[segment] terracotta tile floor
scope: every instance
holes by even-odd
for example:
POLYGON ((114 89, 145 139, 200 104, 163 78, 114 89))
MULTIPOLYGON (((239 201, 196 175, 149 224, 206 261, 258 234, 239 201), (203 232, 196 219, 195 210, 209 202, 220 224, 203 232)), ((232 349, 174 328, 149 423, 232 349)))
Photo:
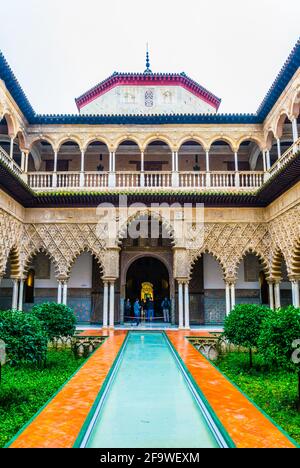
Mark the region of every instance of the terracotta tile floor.
MULTIPOLYGON (((82 335, 98 336, 109 335, 108 339, 104 343, 67 384, 10 446, 14 448, 70 448, 74 445, 75 441, 97 395, 124 341, 127 331, 115 331, 87 330, 82 335)), ((234 442, 238 448, 264 448, 283 447, 290 448, 294 445, 213 366, 187 341, 186 336, 207 336, 209 332, 197 331, 168 331, 167 335, 183 360, 185 364, 234 442)))
POLYGON ((100 336, 109 334, 109 338, 102 345, 91 357, 76 374, 12 444, 11 448, 72 448, 83 424, 121 347, 126 336, 126 332, 116 331, 102 332, 98 330, 96 335, 100 336))
POLYGON ((185 336, 198 336, 202 334, 200 333, 181 331, 176 332, 168 331, 167 335, 184 362, 186 366, 223 425, 238 448, 290 448, 295 447, 284 434, 283 434, 245 397, 213 366, 189 343, 185 336))

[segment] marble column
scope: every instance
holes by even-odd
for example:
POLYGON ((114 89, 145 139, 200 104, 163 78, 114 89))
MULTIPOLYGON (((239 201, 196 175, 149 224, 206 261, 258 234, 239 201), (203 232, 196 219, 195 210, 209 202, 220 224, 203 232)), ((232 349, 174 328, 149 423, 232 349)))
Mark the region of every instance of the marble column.
POLYGON ((230 290, 230 284, 226 282, 225 285, 225 289, 226 307, 226 316, 228 316, 231 310, 230 290))
POLYGON ((278 159, 282 158, 281 157, 281 151, 280 140, 278 137, 277 142, 277 151, 278 159))
POLYGON ((67 295, 68 287, 68 283, 69 282, 65 281, 63 283, 63 296, 62 303, 65 305, 67 305, 67 295))
POLYGON ((292 120, 292 126, 293 140, 294 144, 298 139, 299 137, 298 135, 297 120, 295 116, 292 120))
POLYGON ((235 285, 233 282, 230 286, 231 298, 231 306, 230 308, 231 310, 234 309, 236 301, 235 296, 235 285))
POLYGON ((115 286, 114 281, 110 281, 109 306, 109 328, 113 329, 114 327, 114 312, 115 294, 115 286))
POLYGON ((57 299, 57 303, 60 304, 62 303, 62 282, 60 281, 58 281, 58 290, 57 299))
POLYGON ((272 310, 274 310, 275 306, 274 297, 274 284, 273 282, 269 282, 268 284, 269 288, 269 305, 272 310))
POLYGON ((20 279, 19 288, 19 295, 18 306, 18 310, 21 311, 23 310, 23 304, 24 288, 24 284, 25 280, 24 279, 20 279))
POLYGON ((183 284, 180 280, 178 283, 178 300, 179 318, 179 328, 182 329, 183 327, 183 308, 184 310, 183 301, 183 284))
POLYGON ((184 285, 184 309, 185 325, 185 329, 189 329, 190 327, 190 319, 189 300, 189 284, 187 281, 184 285))
POLYGON ((275 307, 276 309, 281 307, 280 292, 280 283, 278 282, 277 281, 274 285, 274 289, 275 303, 275 307))
POLYGON ((85 169, 85 152, 83 149, 81 152, 81 161, 80 178, 80 187, 84 187, 85 182, 84 178, 85 179, 84 175, 85 169))
POLYGON ((107 328, 108 326, 108 306, 109 290, 109 286, 107 281, 106 281, 102 284, 104 284, 104 288, 103 303, 103 328, 107 328))
POLYGON ((17 279, 13 279, 13 287, 12 304, 12 308, 13 310, 17 310, 18 306, 18 300, 19 284, 19 280, 17 279))
POLYGON ((54 165, 53 174, 52 183, 52 187, 55 188, 57 187, 57 168, 58 152, 56 149, 54 152, 54 165))
POLYGON ((292 288, 293 304, 294 307, 299 308, 300 304, 299 303, 299 282, 298 280, 295 280, 291 281, 292 288))

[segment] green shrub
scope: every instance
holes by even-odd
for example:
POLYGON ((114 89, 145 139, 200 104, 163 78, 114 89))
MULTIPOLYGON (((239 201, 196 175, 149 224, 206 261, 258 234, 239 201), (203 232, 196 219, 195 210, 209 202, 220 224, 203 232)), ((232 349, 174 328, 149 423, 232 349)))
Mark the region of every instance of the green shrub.
POLYGON ((225 319, 224 328, 224 337, 229 340, 229 342, 235 345, 244 347, 249 349, 250 367, 252 367, 252 349, 257 347, 258 341, 260 334, 262 324, 264 320, 272 315, 273 311, 267 307, 254 304, 241 304, 236 306, 225 319))
POLYGON ((61 337, 73 336, 75 332, 76 328, 76 318, 72 309, 63 304, 59 304, 52 302, 54 303, 45 303, 34 306, 31 311, 32 315, 39 319, 42 323, 50 340, 61 337))
POLYGON ((297 309, 291 306, 285 308, 277 309, 273 315, 268 320, 263 323, 261 330, 260 337, 258 341, 258 348, 263 357, 264 361, 271 366, 281 368, 297 371, 298 377, 298 405, 300 409, 300 354, 295 348, 299 349, 300 331, 300 309, 297 309))
POLYGON ((40 365, 46 360, 48 339, 44 329, 39 320, 35 317, 25 313, 16 311, 9 310, 7 311, 0 311, 0 339, 4 341, 6 345, 6 354, 11 365, 18 365, 23 362, 35 363, 40 365))

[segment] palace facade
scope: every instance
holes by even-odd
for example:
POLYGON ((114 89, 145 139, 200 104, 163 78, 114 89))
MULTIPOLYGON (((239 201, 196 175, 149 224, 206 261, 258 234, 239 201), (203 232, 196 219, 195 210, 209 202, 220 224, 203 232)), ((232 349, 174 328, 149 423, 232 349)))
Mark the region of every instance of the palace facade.
POLYGON ((76 99, 78 115, 37 115, 4 57, 0 56, 0 306, 27 311, 36 303, 51 301, 68 304, 73 308, 80 323, 95 323, 110 327, 130 321, 124 306, 126 297, 132 302, 146 294, 154 298, 156 320, 161 318, 161 302, 167 296, 171 302, 170 323, 180 326, 222 324, 226 315, 236 303, 268 303, 272 308, 287 304, 299 306, 300 248, 300 41, 298 41, 256 113, 252 114, 218 114, 221 100, 185 74, 152 73, 148 56, 145 73, 115 73, 76 99), (180 209, 186 203, 193 214, 200 205, 204 222, 187 221, 188 227, 179 236, 175 226, 187 215, 180 209), (109 218, 115 221, 113 235, 98 208, 104 204, 109 218), (133 225, 136 232, 142 224, 149 227, 148 236, 130 236, 133 225), (158 227, 158 234, 154 236, 151 229, 153 219, 158 227))

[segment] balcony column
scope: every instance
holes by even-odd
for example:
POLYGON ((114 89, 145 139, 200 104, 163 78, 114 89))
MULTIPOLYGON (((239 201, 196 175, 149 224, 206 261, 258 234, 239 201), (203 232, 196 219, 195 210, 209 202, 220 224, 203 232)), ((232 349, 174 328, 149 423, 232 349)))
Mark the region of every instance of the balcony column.
POLYGON ((210 169, 210 161, 209 150, 206 150, 206 187, 210 187, 211 186, 210 169))
POLYGON ((53 174, 52 183, 52 187, 55 188, 57 187, 57 169, 58 151, 56 150, 54 150, 54 165, 53 174))
POLYGON ((110 188, 114 188, 116 186, 116 182, 115 165, 115 152, 110 152, 109 155, 109 173, 108 184, 110 188))
POLYGON ((291 280, 292 294, 292 301, 293 305, 295 308, 299 308, 300 304, 299 303, 299 280, 291 280))
POLYGON ((103 305, 103 328, 107 328, 108 326, 108 307, 109 289, 109 285, 107 281, 106 281, 102 284, 104 284, 104 288, 103 305))
POLYGON ((62 296, 62 301, 63 305, 67 305, 67 299, 68 283, 66 279, 63 283, 62 295, 63 297, 62 296))
POLYGON ((238 153, 236 150, 234 153, 235 172, 235 186, 238 187, 240 186, 239 170, 238 163, 238 153))
POLYGON ((10 140, 10 159, 13 159, 14 143, 14 137, 11 137, 10 140))
POLYGON ((295 144, 298 139, 299 138, 298 133, 297 123, 297 119, 298 118, 294 117, 292 119, 292 129, 293 137, 293 141, 295 144))
POLYGON ((141 155, 141 167, 140 182, 140 186, 143 187, 145 186, 145 182, 144 165, 144 153, 142 150, 141 155))
POLYGON ((21 311, 23 310, 23 306, 24 288, 24 284, 25 280, 22 278, 20 279, 19 288, 19 295, 18 306, 18 310, 21 311))
POLYGON ((265 172, 267 171, 266 158, 266 153, 263 149, 262 153, 263 169, 264 173, 265 172))
POLYGON ((186 282, 184 284, 184 307, 185 325, 185 329, 189 329, 190 327, 190 318, 189 303, 190 299, 189 298, 189 284, 190 283, 186 282))
POLYGON ((274 285, 274 289, 275 303, 275 307, 276 309, 281 307, 280 290, 280 282, 276 282, 274 285))
POLYGON ((274 283, 270 281, 269 283, 268 281, 269 291, 269 305, 270 309, 274 310, 275 306, 274 297, 274 283))
POLYGON ((270 152, 270 150, 266 150, 266 163, 267 169, 268 171, 271 167, 270 152))
POLYGON ((62 302, 62 283, 59 279, 58 281, 58 289, 57 300, 57 304, 61 304, 62 302))
POLYGON ((225 290, 226 308, 226 315, 227 317, 230 313, 231 309, 231 301, 230 294, 231 296, 230 289, 230 284, 227 282, 225 282, 225 290))
POLYGON ((178 159, 178 152, 176 151, 172 151, 172 187, 179 187, 179 177, 178 166, 179 168, 178 159))
POLYGON ((18 302, 19 284, 19 280, 17 279, 13 279, 13 287, 12 304, 12 308, 13 310, 17 310, 18 306, 18 302))
POLYGON ((21 153, 21 169, 24 173, 25 165, 25 154, 23 150, 21 153))
POLYGON ((25 154, 24 169, 24 172, 27 173, 28 171, 29 156, 29 152, 27 151, 23 154, 25 154))
POLYGON ((183 311, 184 307, 183 302, 183 283, 182 281, 178 281, 178 301, 179 319, 179 329, 183 329, 183 311))
POLYGON ((282 158, 281 157, 281 147, 280 140, 281 139, 277 138, 277 151, 278 159, 282 158))
POLYGON ((115 280, 111 280, 113 281, 110 281, 109 306, 109 327, 110 329, 114 329, 114 310, 115 292, 115 280))
POLYGON ((84 187, 84 181, 85 163, 85 151, 83 148, 81 151, 81 161, 80 178, 80 187, 84 187))

